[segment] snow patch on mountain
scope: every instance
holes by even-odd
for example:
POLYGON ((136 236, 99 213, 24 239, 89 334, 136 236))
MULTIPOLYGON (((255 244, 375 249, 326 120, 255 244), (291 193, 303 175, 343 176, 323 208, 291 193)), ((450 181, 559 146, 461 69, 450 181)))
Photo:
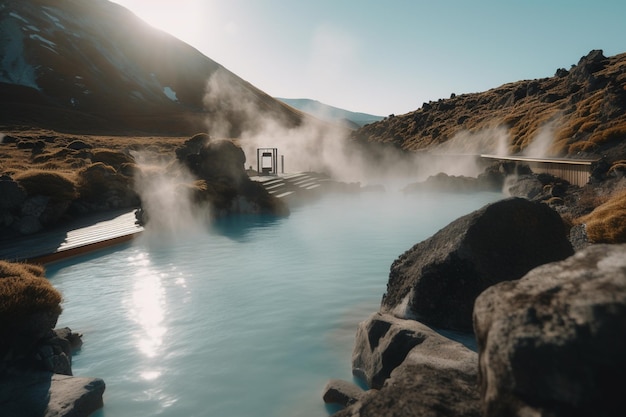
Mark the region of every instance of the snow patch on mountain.
POLYGON ((37 40, 46 44, 51 48, 53 48, 57 45, 55 43, 47 39, 46 39, 39 35, 35 34, 33 34, 29 35, 29 37, 34 40, 37 40))
POLYGON ((0 50, 4 51, 4 55, 0 59, 0 82, 19 85, 34 88, 40 90, 36 82, 36 75, 35 68, 25 60, 23 46, 23 34, 21 28, 16 19, 26 23, 29 23, 20 16, 13 12, 8 15, 13 18, 7 18, 0 21, 0 50))
POLYGON ((52 9, 48 7, 43 7, 43 9, 45 9, 43 12, 43 14, 49 18, 57 27, 61 29, 65 29, 65 26, 61 23, 59 18, 56 17, 49 13, 53 10, 52 9), (44 11, 46 10, 48 10, 49 12, 44 11))
POLYGON ((10 12, 9 15, 10 16, 16 19, 20 20, 24 23, 28 24, 29 23, 26 19, 14 12, 10 12))
POLYGON ((165 94, 171 101, 178 102, 178 99, 175 91, 170 88, 172 87, 167 86, 163 88, 164 95, 165 94))

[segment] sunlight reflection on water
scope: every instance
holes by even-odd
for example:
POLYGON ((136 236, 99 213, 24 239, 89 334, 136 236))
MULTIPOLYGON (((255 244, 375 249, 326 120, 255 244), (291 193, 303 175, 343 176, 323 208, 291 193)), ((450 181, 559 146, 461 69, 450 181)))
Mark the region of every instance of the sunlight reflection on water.
POLYGON ((105 407, 93 417, 196 416, 320 417, 326 414, 320 391, 330 378, 351 379, 350 360, 356 325, 375 311, 385 290, 390 264, 398 255, 460 215, 501 197, 497 194, 466 196, 397 196, 389 194, 348 196, 333 196, 292 212, 290 218, 268 220, 264 218, 229 219, 216 223, 212 228, 173 242, 144 235, 129 245, 51 267, 48 271, 49 279, 64 294, 64 311, 59 324, 84 333, 84 346, 72 364, 76 375, 101 377, 106 381, 105 407))
POLYGON ((163 343, 163 338, 167 330, 163 321, 166 310, 165 292, 163 287, 161 274, 151 267, 149 254, 142 252, 135 256, 129 257, 129 267, 134 270, 134 287, 128 303, 128 315, 139 327, 134 336, 139 350, 149 358, 155 357, 163 343))

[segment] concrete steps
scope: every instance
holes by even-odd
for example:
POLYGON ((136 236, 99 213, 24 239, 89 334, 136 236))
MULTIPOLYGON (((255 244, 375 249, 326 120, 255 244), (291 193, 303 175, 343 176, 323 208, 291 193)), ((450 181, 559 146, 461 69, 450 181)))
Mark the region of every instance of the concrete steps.
POLYGON ((329 178, 323 174, 315 173, 297 173, 293 174, 282 174, 278 176, 259 176, 251 177, 252 180, 262 183, 269 193, 279 198, 285 198, 292 199, 296 197, 305 197, 311 194, 313 190, 317 190, 329 183, 329 178))

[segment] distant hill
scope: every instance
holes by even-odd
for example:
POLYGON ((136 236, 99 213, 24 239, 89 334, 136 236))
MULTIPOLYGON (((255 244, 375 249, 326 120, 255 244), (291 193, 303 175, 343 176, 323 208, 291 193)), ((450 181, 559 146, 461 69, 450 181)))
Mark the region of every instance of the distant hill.
POLYGON ((328 105, 318 101, 304 98, 293 99, 287 98, 276 98, 279 100, 297 109, 312 115, 320 119, 330 122, 335 122, 340 123, 349 128, 359 128, 367 124, 379 121, 384 117, 363 113, 350 111, 328 105))
POLYGON ((397 148, 415 152, 428 150, 479 153, 524 153, 531 156, 548 156, 593 157, 607 155, 612 158, 626 159, 626 53, 606 58, 601 50, 593 50, 569 69, 559 68, 553 77, 513 82, 484 92, 457 95, 423 104, 421 108, 403 115, 390 116, 379 122, 368 125, 352 133, 352 138, 363 143, 385 143, 397 148))
POLYGON ((134 131, 185 134, 203 131, 216 124, 224 125, 223 135, 238 136, 242 129, 253 129, 252 121, 238 103, 253 104, 257 113, 265 113, 289 126, 301 124, 303 114, 264 93, 187 44, 146 24, 125 8, 105 0, 5 0, 0 3, 0 123, 36 124, 43 127, 89 131, 134 131))

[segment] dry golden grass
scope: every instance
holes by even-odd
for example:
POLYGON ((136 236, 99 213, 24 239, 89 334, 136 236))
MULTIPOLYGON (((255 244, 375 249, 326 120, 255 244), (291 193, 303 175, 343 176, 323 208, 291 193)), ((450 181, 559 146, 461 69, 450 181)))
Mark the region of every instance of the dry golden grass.
POLYGON ((0 133, 16 138, 18 142, 39 141, 43 138, 50 138, 41 153, 34 153, 29 149, 20 149, 16 143, 0 143, 0 173, 5 173, 13 175, 25 170, 50 168, 67 173, 74 173, 78 170, 94 162, 100 161, 118 168, 116 164, 129 162, 127 152, 131 150, 144 150, 148 149, 153 152, 173 155, 174 149, 182 144, 190 136, 113 136, 68 134, 44 129, 21 129, 14 127, 0 127, 0 133), (92 148, 84 151, 78 151, 67 148, 69 144, 78 140, 87 144, 92 148), (90 158, 95 153, 95 161, 90 158))
POLYGON ((94 164, 100 162, 115 168, 118 169, 124 164, 133 163, 135 162, 133 158, 122 152, 118 150, 102 149, 98 149, 91 151, 92 155, 91 159, 94 164))
MULTIPOLYGON (((511 140, 508 148, 512 153, 523 151, 542 133, 545 126, 552 126, 554 140, 546 156, 559 157, 563 156, 580 157, 580 152, 601 155, 613 149, 624 152, 626 145, 625 83, 626 53, 605 59, 604 68, 590 76, 584 73, 585 69, 578 66, 578 76, 574 73, 564 77, 557 76, 532 80, 524 80, 503 85, 484 92, 455 95, 449 98, 426 103, 420 108, 407 114, 387 118, 380 122, 371 124, 353 133, 352 138, 365 142, 392 143, 399 148, 412 151, 423 151, 433 144, 443 144, 462 132, 477 132, 495 126, 507 127, 511 140)), ((468 141, 473 138, 467 134, 468 141)))
POLYGON ((34 195, 38 194, 48 196, 57 201, 68 200, 74 200, 78 195, 74 174, 70 174, 59 171, 35 169, 31 169, 17 173, 14 178, 26 191, 30 195, 34 195))
POLYGON ((49 311, 57 314, 61 313, 62 296, 44 276, 44 271, 40 266, 18 263, 11 263, 4 261, 0 261, 0 316, 5 323, 9 323, 28 314, 44 311, 49 311))
POLYGON ((119 177, 116 170, 112 167, 101 162, 97 162, 79 170, 77 174, 77 190, 81 198, 88 200, 96 198, 119 184, 119 177))
POLYGON ((604 203, 595 208, 591 213, 578 219, 577 223, 582 223, 586 224, 587 234, 590 240, 595 243, 626 243, 626 191, 614 196, 604 203))
POLYGON ((15 263, 3 261, 0 260, 0 279, 4 278, 17 277, 42 278, 45 276, 45 272, 44 268, 40 265, 24 263, 15 263))

